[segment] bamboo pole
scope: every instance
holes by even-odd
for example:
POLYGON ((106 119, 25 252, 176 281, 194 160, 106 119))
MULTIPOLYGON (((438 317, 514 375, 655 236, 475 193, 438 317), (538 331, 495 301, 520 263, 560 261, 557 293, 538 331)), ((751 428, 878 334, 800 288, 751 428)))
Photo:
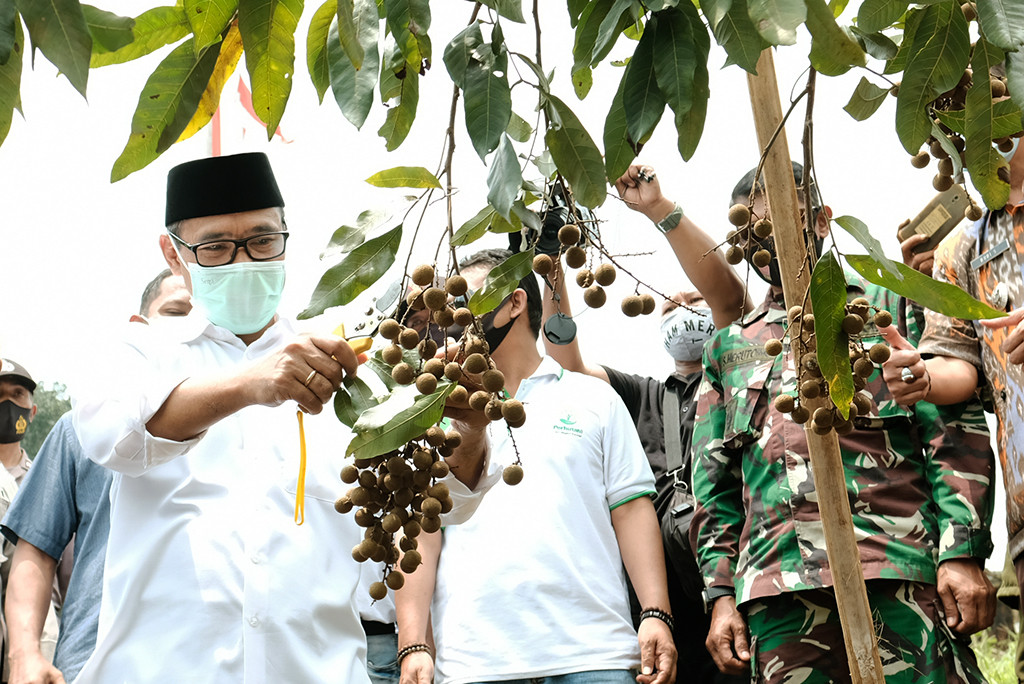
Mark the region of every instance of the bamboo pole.
MULTIPOLYGON (((805 429, 828 556, 853 684, 885 684, 859 555, 856 543, 838 438, 833 430, 824 436, 814 434, 809 420, 805 429)), ((763 172, 766 196, 769 205, 787 309, 795 305, 803 306, 805 312, 810 312, 810 300, 806 297, 810 275, 796 189, 785 131, 781 130, 767 155, 763 172)), ((748 84, 758 140, 763 150, 775 133, 783 119, 771 48, 762 51, 757 66, 758 75, 748 75, 748 84)), ((811 411, 829 401, 824 397, 804 403, 811 411)), ((795 363, 799 364, 800 345, 796 339, 791 339, 795 363)))

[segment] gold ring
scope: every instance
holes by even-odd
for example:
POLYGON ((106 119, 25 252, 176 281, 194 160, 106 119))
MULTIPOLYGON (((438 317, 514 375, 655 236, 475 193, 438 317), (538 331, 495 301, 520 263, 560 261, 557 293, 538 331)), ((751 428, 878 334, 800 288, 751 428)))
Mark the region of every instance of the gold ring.
POLYGON ((308 388, 309 385, 312 380, 317 373, 317 372, 314 368, 307 377, 304 382, 304 386, 308 388))

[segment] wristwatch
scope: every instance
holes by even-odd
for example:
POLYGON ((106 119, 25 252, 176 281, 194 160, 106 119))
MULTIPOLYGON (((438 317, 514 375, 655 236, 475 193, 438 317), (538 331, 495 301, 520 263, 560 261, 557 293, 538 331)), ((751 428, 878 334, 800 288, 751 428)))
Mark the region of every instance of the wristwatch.
POLYGON ((661 233, 666 234, 678 226, 684 214, 681 206, 677 202, 673 209, 668 215, 668 216, 655 224, 656 227, 661 233))
POLYGON ((735 588, 726 586, 714 586, 703 590, 702 596, 705 614, 710 614, 714 603, 718 599, 724 596, 728 596, 735 597, 735 588))

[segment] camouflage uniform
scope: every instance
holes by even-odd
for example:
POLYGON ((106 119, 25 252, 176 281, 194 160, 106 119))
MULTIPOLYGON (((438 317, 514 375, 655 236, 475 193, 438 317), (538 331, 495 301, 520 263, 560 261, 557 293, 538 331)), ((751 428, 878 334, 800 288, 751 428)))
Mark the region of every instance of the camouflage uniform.
MULTIPOLYGON (((920 345, 921 354, 954 357, 967 361, 979 369, 979 384, 990 394, 998 420, 997 436, 1007 503, 1006 520, 1008 531, 1010 556, 1015 559, 1024 553, 1024 366, 1010 363, 1000 346, 1014 328, 988 329, 973 321, 950 318, 934 312, 928 312, 926 329, 920 345)), ((935 278, 955 285, 997 309, 1008 310, 1024 306, 1024 284, 1021 270, 1024 265, 1024 208, 1017 206, 1014 211, 987 212, 975 225, 960 228, 940 244, 935 256, 935 278)))
MULTIPOLYGON (((770 296, 749 318, 718 333, 705 348, 705 374, 698 401, 698 419, 693 440, 693 478, 697 507, 691 532, 706 586, 734 587, 753 639, 776 640, 779 610, 808 627, 823 616, 821 607, 805 611, 792 602, 832 584, 803 427, 776 410, 772 399, 780 393, 796 394, 796 378, 787 337, 784 354, 773 358, 762 350, 765 340, 783 337, 786 313, 782 302, 770 296), (757 617, 774 614, 770 621, 757 617)), ((935 585, 938 562, 956 558, 986 558, 992 549, 989 531, 993 502, 989 485, 995 464, 980 403, 941 409, 921 402, 909 410, 894 403, 877 369, 865 388, 874 401, 871 414, 855 418, 855 431, 839 437, 860 557, 869 595, 888 595, 920 596, 923 585, 935 585)), ((927 635, 929 643, 913 649, 898 647, 917 679, 891 681, 942 682, 942 669, 956 682, 955 669, 936 668, 941 653, 952 651, 967 669, 975 665, 968 642, 944 630, 929 629, 938 605, 913 611, 885 609, 907 603, 890 600, 872 604, 882 622, 893 622, 897 633, 927 635)), ((754 665, 758 680, 780 681, 814 658, 813 651, 832 651, 824 656, 845 664, 842 639, 826 644, 793 635, 783 644, 763 644, 754 665)), ((849 297, 863 296, 904 324, 912 341, 919 337, 919 326, 910 306, 893 294, 848 274, 849 297)), ((881 340, 873 323, 864 329, 863 342, 869 346, 881 340)), ((891 662, 887 672, 905 667, 891 662)))

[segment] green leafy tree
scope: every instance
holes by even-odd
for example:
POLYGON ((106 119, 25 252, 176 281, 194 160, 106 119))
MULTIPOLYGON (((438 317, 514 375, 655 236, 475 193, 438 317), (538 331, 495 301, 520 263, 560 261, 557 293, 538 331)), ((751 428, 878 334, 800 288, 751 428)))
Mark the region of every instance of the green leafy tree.
POLYGON ((47 388, 44 383, 39 383, 34 393, 34 398, 37 408, 37 413, 22 442, 23 447, 30 458, 34 458, 43 442, 58 419, 65 413, 71 409, 71 401, 66 392, 66 386, 58 382, 54 382, 47 388))

